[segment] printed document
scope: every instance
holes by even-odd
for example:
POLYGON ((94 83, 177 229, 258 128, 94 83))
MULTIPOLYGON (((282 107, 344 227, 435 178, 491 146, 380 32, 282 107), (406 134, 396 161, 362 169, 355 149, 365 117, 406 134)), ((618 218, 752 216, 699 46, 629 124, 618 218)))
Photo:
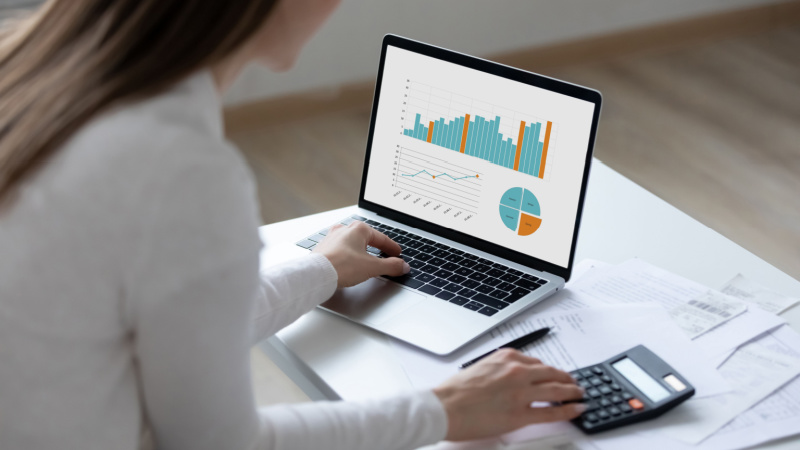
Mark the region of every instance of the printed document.
POLYGON ((785 296, 739 274, 728 282, 721 290, 724 293, 753 303, 764 310, 775 314, 779 314, 791 307, 800 302, 800 298, 796 298, 785 296))

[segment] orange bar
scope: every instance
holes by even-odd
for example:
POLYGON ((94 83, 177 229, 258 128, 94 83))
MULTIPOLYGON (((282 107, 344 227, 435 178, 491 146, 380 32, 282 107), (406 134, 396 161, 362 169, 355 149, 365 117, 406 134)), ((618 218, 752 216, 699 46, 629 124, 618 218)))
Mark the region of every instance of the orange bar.
POLYGON ((468 135, 468 131, 470 120, 470 116, 471 115, 467 114, 465 116, 465 120, 462 134, 462 138, 460 148, 460 153, 464 153, 465 152, 465 148, 466 140, 468 135))
POLYGON ((523 143, 524 134, 526 123, 525 121, 521 121, 520 129, 517 143, 515 160, 514 165, 514 171, 518 171, 521 154, 521 150, 523 143))
POLYGON ((552 122, 548 121, 547 124, 546 131, 541 160, 540 169, 538 177, 543 179, 544 174, 545 170, 545 166, 548 150, 549 143, 551 132, 552 122))
POLYGON ((429 123, 429 128, 428 132, 427 141, 429 143, 431 143, 432 137, 433 136, 434 122, 432 121, 430 122, 429 123))

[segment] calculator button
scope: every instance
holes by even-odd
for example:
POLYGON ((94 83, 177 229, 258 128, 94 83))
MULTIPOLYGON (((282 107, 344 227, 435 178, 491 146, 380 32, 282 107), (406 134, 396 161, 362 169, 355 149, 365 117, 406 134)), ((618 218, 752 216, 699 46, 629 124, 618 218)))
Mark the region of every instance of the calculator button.
POLYGON ((603 375, 601 378, 602 381, 608 384, 611 383, 612 383, 612 379, 608 376, 607 375, 603 375))
POLYGON ((622 391, 624 392, 621 393, 622 398, 627 401, 628 400, 632 399, 633 397, 634 396, 627 392, 622 391))
POLYGON ((602 369, 601 368, 596 366, 591 369, 594 374, 599 375, 603 375, 604 373, 602 369))
POLYGON ((604 407, 608 407, 612 406, 612 402, 608 399, 606 398, 604 398, 600 400, 600 406, 604 407))
POLYGON ((615 407, 613 406, 609 408, 608 411, 612 416, 617 416, 621 415, 621 410, 617 407, 615 407))
POLYGON ((590 387, 591 387, 591 383, 585 380, 580 380, 579 382, 578 380, 578 385, 583 388, 586 389, 590 387))
POLYGON ((595 377, 594 377, 589 380, 592 385, 596 387, 597 386, 602 385, 603 383, 599 378, 595 377))
POLYGON ((644 405, 639 399, 633 398, 628 401, 628 403, 632 409, 636 410, 640 410, 644 409, 644 405))
POLYGON ((598 409, 600 406, 597 402, 591 401, 587 401, 586 403, 585 401, 586 408, 585 413, 589 413, 598 409))
POLYGON ((580 381, 583 378, 579 371, 573 371, 575 372, 570 372, 570 374, 576 381, 580 381))
POLYGON ((585 430, 590 430, 596 427, 595 426, 593 423, 592 423, 588 421, 584 420, 581 425, 581 427, 585 430))
POLYGON ((624 413, 628 413, 632 412, 632 408, 626 403, 622 403, 617 407, 624 413))
POLYGON ((612 383, 610 386, 611 389, 615 391, 620 391, 621 389, 621 387, 617 384, 616 383, 612 383))
POLYGON ((590 377, 593 375, 591 371, 587 369, 585 369, 581 371, 581 375, 585 377, 590 377))
POLYGON ((612 392, 611 388, 605 385, 603 385, 598 388, 600 392, 604 395, 612 394, 610 393, 612 392))
POLYGON ((592 388, 587 390, 587 393, 590 397, 595 398, 600 397, 601 395, 601 393, 596 389, 592 388))
POLYGON ((602 420, 605 420, 610 418, 610 417, 609 413, 605 410, 602 410, 602 409, 597 412, 598 417, 602 420))
POLYGON ((623 399, 618 395, 613 395, 611 398, 611 402, 618 404, 623 402, 623 399))
POLYGON ((587 421, 590 422, 597 422, 598 420, 598 416, 595 414, 593 413, 589 413, 584 416, 587 421))

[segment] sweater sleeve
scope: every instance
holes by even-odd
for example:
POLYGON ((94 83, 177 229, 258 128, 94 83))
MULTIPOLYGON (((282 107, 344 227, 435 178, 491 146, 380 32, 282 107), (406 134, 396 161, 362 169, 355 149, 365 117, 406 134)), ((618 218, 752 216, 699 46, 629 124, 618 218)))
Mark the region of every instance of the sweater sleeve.
POLYGON ((261 290, 257 299, 254 326, 254 343, 271 336, 332 296, 337 286, 338 274, 328 259, 321 254, 311 253, 310 255, 263 270, 261 274, 261 290))

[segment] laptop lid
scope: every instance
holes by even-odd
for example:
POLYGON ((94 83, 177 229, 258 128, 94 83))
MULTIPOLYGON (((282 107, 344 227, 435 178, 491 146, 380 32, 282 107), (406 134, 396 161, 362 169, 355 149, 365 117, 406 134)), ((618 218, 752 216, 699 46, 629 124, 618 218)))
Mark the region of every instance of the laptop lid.
POLYGON ((383 41, 358 206, 389 218, 515 262, 569 279, 571 272, 602 99, 598 91, 388 34, 383 41))

